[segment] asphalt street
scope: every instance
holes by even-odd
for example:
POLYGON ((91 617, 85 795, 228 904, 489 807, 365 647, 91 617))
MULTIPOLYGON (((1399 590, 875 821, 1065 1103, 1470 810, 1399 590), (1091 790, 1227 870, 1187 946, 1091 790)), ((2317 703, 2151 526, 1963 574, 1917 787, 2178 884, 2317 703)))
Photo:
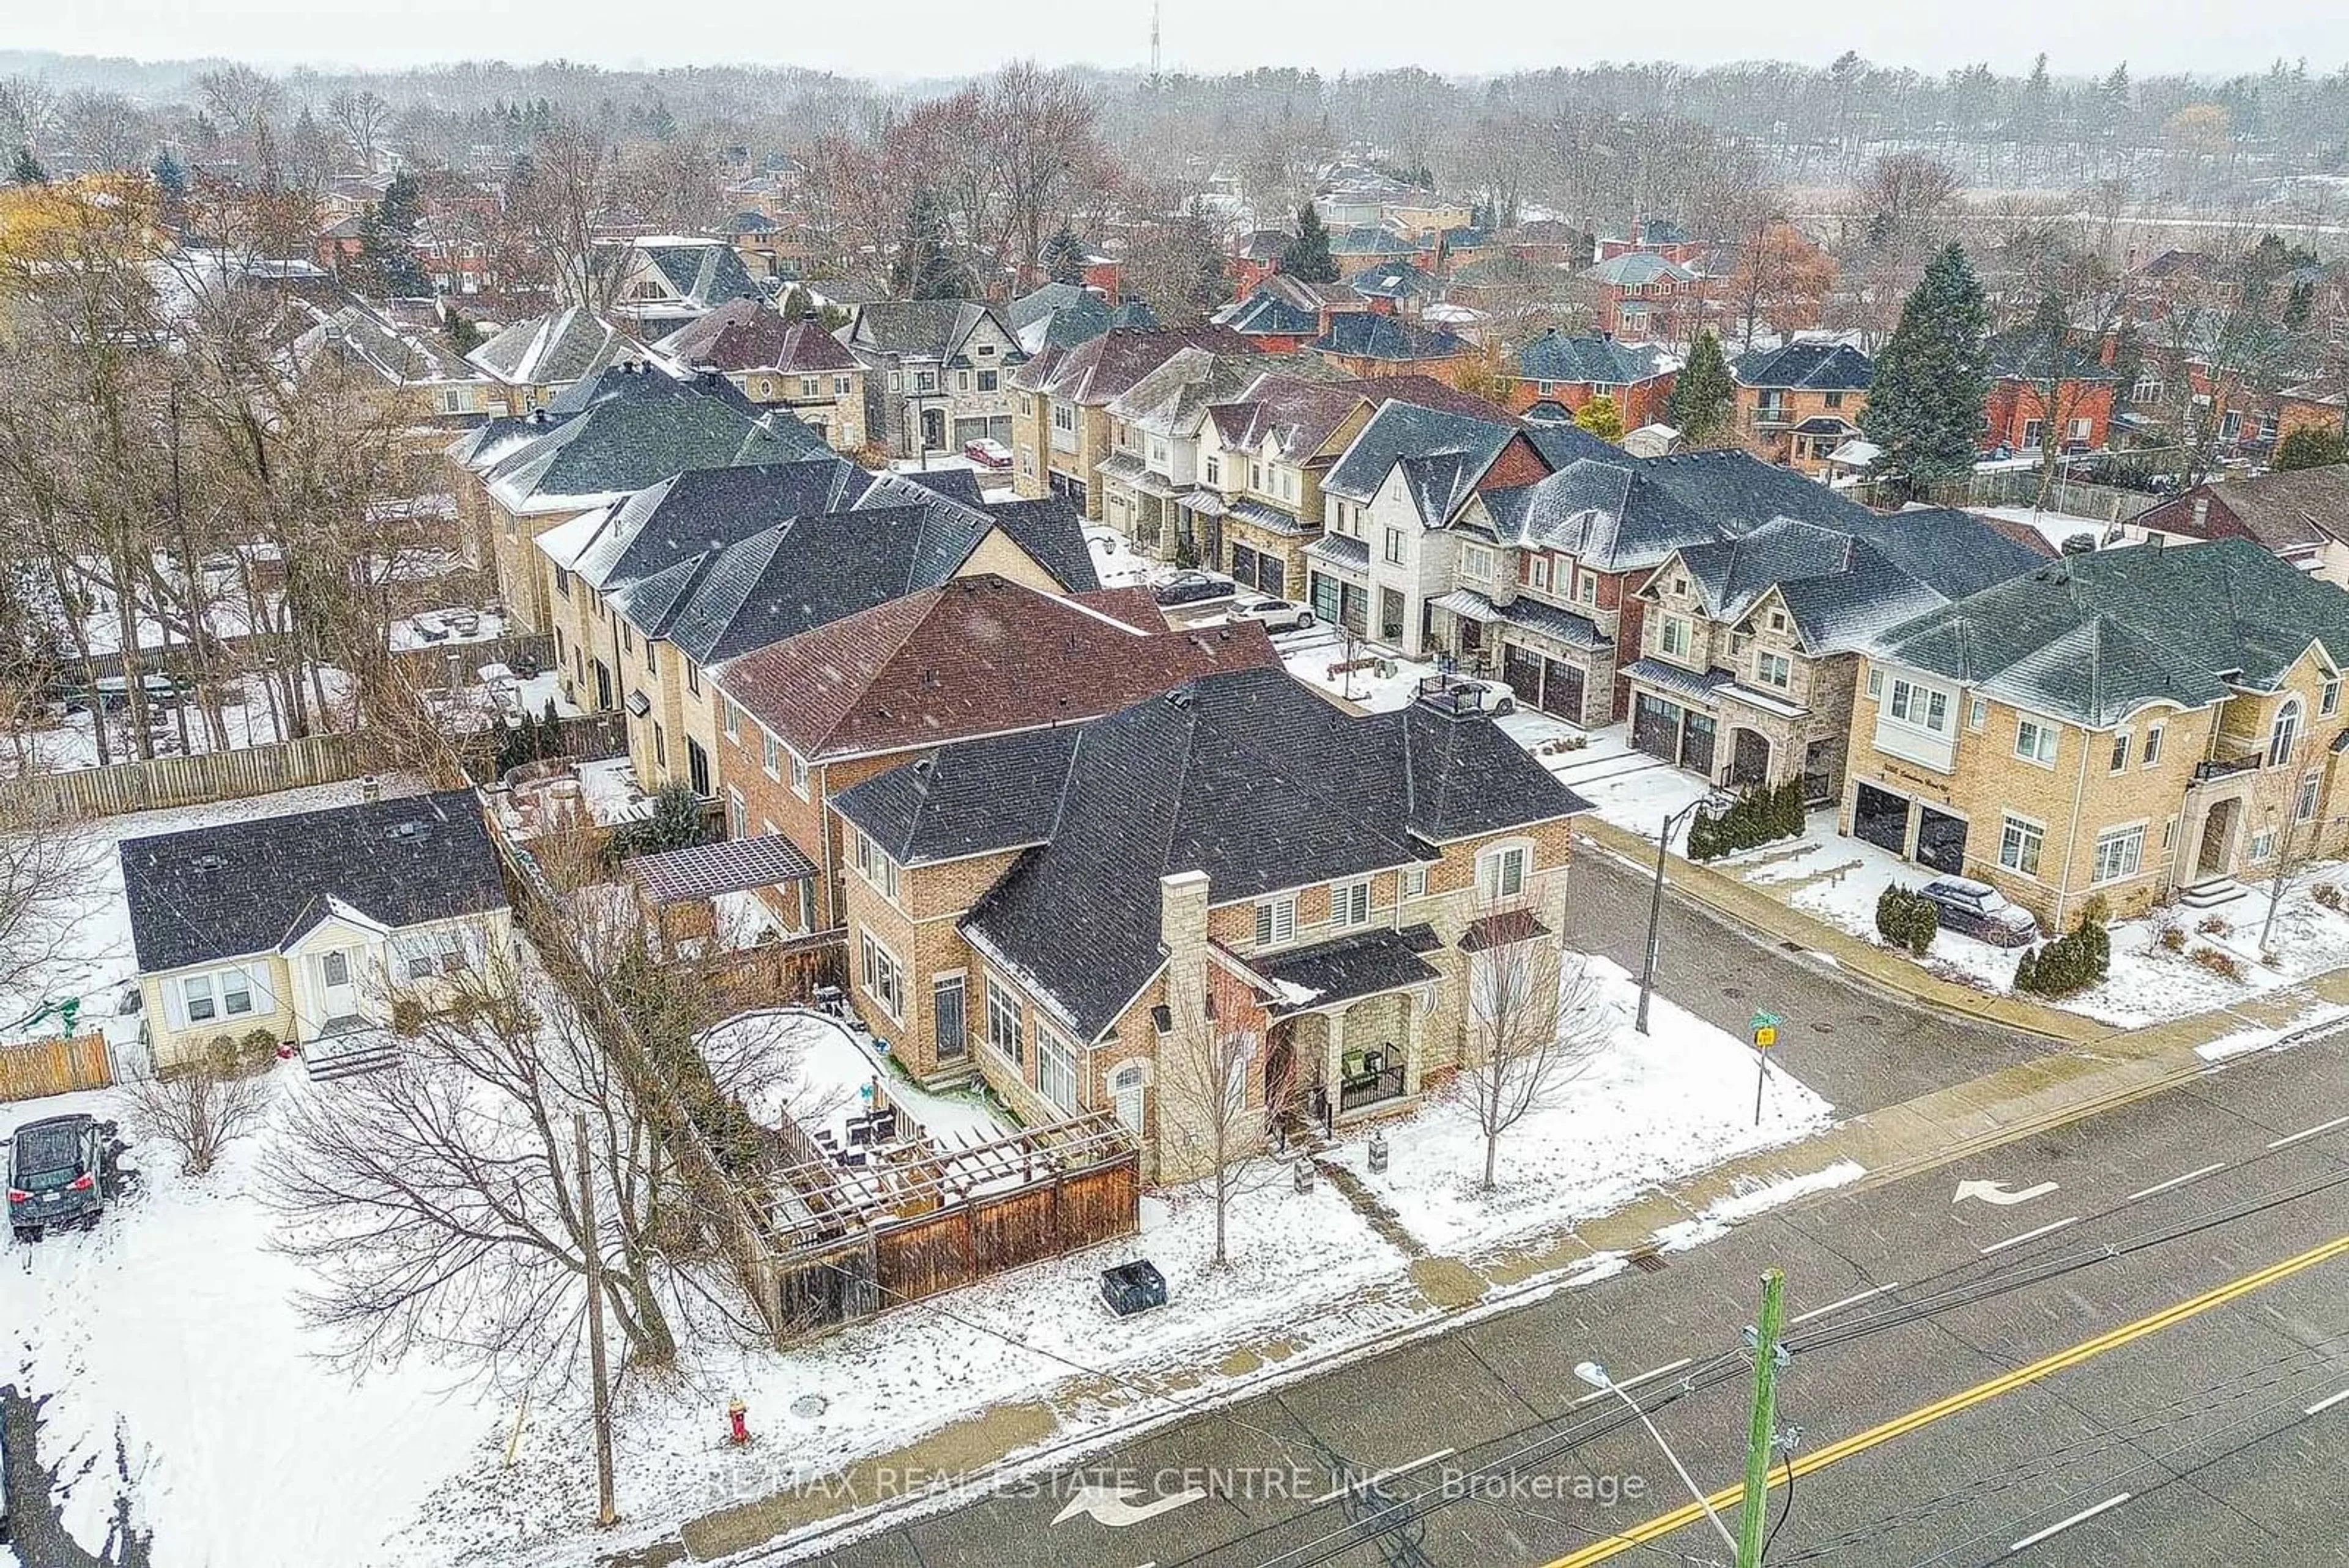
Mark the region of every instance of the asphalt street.
POLYGON ((1793 1491, 1767 1561, 1789 1563, 2308 1564, 2349 1562, 2349 1495, 2336 1482, 2348 1449, 2349 1362, 2349 1040, 2337 1038, 2226 1063, 2185 1085, 1950 1168, 1770 1212, 1695 1250, 1365 1358, 1099 1452, 1084 1464, 826 1552, 843 1568, 1021 1563, 1042 1568, 1278 1568, 1728 1561, 1731 1556, 1621 1396, 1588 1386, 1574 1368, 1593 1360, 1630 1390, 1702 1489, 1733 1487, 1742 1470, 1749 1368, 1740 1343, 1765 1266, 1786 1271, 1793 1356, 1782 1382, 1781 1425, 1799 1427, 1793 1491))

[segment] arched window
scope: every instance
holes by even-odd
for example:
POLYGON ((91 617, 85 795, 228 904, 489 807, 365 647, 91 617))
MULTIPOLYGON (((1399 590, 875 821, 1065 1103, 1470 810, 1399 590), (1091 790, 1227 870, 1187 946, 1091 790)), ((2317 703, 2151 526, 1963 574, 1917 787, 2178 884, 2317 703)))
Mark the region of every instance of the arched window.
POLYGON ((1127 1064, 1111 1075, 1110 1086, 1113 1110, 1120 1122, 1138 1136, 1143 1131, 1144 1071, 1141 1064, 1127 1064))
POLYGON ((2302 712, 2302 703, 2296 696, 2286 701, 2280 710, 2273 722, 2267 759, 2268 766, 2282 766, 2290 761, 2297 740, 2302 712))

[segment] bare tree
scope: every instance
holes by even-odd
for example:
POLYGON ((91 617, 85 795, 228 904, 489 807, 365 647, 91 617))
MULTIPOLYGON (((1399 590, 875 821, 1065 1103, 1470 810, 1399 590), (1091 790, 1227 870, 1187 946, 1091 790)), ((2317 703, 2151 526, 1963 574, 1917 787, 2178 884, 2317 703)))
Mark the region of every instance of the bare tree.
POLYGON ((994 133, 990 152, 1001 181, 1006 232, 1013 254, 1007 258, 1019 287, 1028 287, 1034 278, 1044 237, 1070 212, 1087 182, 1097 177, 1104 155, 1095 123, 1095 107, 1088 91, 1069 73, 1045 71, 1029 60, 1007 65, 991 82, 988 96, 988 121, 994 133))
POLYGON ((246 1069, 236 1060, 236 1047, 222 1041, 224 1048, 176 1069, 129 1082, 126 1089, 132 1126, 142 1138, 161 1143, 179 1152, 182 1174, 198 1178, 209 1173, 230 1145, 255 1132, 266 1119, 273 1098, 267 1077, 246 1069))
POLYGON ((103 892, 109 857, 104 841, 84 832, 35 787, 22 782, 0 791, 0 995, 28 1004, 42 1000, 36 988, 84 952, 89 912, 103 892))
POLYGON ((535 143, 526 173, 508 192, 518 223, 530 239, 540 275, 552 279, 558 299, 599 312, 610 307, 621 272, 600 253, 596 241, 604 213, 613 201, 616 166, 614 150, 599 132, 578 123, 557 124, 535 143))
POLYGON ((19 74, 0 78, 0 146, 11 159, 18 148, 40 149, 51 129, 57 96, 45 77, 19 74))
POLYGON ((352 90, 345 88, 328 99, 326 108, 333 123, 343 133, 363 171, 373 174, 377 166, 377 153, 394 114, 388 102, 372 89, 352 90))
POLYGON ((1206 993, 1175 984, 1168 992, 1172 1027, 1159 1041, 1156 1091, 1162 1179, 1185 1183, 1209 1200, 1214 1213, 1213 1267, 1227 1265, 1227 1216, 1233 1199, 1260 1186, 1277 1171, 1272 1131, 1287 1108, 1290 1085, 1266 1082, 1253 1070, 1263 1054, 1264 1040, 1256 1031, 1214 1016, 1206 993))
POLYGON ((1559 950, 1521 902, 1495 901, 1485 906, 1476 925, 1496 939, 1469 957, 1466 994, 1466 1059, 1452 1088, 1475 1116, 1485 1145, 1481 1187, 1488 1192, 1495 1187, 1498 1151, 1503 1137, 1526 1116, 1552 1104, 1566 1086, 1588 1071, 1613 1037, 1620 1020, 1580 961, 1567 968, 1559 950))

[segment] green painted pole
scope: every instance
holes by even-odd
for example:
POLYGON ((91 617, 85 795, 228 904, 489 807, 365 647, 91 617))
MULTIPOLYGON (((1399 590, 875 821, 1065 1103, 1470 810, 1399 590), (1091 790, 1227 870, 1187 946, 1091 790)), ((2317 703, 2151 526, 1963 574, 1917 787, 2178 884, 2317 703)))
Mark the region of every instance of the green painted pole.
POLYGON ((1766 1511, 1767 1480, 1775 1431, 1775 1380, 1783 1308, 1783 1272, 1774 1268, 1762 1276, 1763 1297, 1754 1348, 1754 1375, 1743 1500, 1738 1530, 1737 1568, 1760 1568, 1766 1511))

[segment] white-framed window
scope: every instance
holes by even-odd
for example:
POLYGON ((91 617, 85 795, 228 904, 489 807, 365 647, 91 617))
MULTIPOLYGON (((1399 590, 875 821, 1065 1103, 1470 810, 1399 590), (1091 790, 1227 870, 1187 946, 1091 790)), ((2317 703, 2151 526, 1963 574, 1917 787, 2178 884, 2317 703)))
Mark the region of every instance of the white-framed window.
POLYGON ((2144 825, 2140 824, 2106 831, 2099 836, 2095 843, 2091 884, 2109 882, 2136 875, 2141 867, 2145 834, 2144 825))
POLYGON ((850 376, 845 375, 835 375, 833 379, 833 390, 835 398, 850 396, 852 384, 850 376))
POLYGON ((233 1017, 251 1014, 254 1007, 250 978, 243 969, 232 969, 222 972, 220 978, 221 1004, 223 1014, 233 1017))
POLYGON ((1969 727, 1978 732, 1985 728, 1989 708, 1985 698, 1975 696, 1971 700, 1969 707, 1969 727))
POLYGON ((1883 688, 1883 672, 1878 669, 1871 668, 1868 672, 1866 687, 1867 697, 1874 701, 1880 701, 1883 688))
POLYGON ((1078 1107, 1077 1053, 1073 1046, 1040 1023, 1036 1032, 1036 1085, 1040 1093, 1063 1112, 1073 1113, 1078 1107))
POLYGON ((2249 858, 2251 863, 2264 863, 2273 856, 2276 833, 2271 829, 2262 829, 2252 836, 2250 842, 2249 858))
POLYGON ((1551 572, 1551 564, 1548 556, 1537 555, 1529 558, 1527 578, 1529 587, 1538 590, 1547 590, 1550 585, 1551 572))
POLYGON ((1772 632, 1784 632, 1786 628, 1786 618, 1784 611, 1773 610, 1768 617, 1768 627, 1772 632))
POLYGON ((685 659, 683 662, 686 684, 688 692, 698 696, 700 691, 700 677, 698 664, 690 659, 685 659))
POLYGON ((1332 886, 1330 925, 1340 929, 1358 927, 1367 923, 1370 916, 1370 882, 1366 879, 1332 886))
POLYGON ((1661 619, 1659 634, 1659 642, 1661 652, 1669 656, 1684 658, 1689 655, 1692 641, 1691 622, 1682 618, 1667 616, 1661 619))
POLYGON ((2044 830, 2040 824, 2009 815, 2002 818, 1998 861, 2002 867, 2027 877, 2037 877, 2044 830))
POLYGON ((2160 723, 2148 724, 2143 739, 2141 756, 2141 766, 2152 767, 2158 764, 2161 756, 2166 726, 2160 723))
POLYGON ((739 790, 730 785, 727 791, 727 822, 729 837, 737 840, 747 836, 747 813, 744 800, 739 790))
POLYGON ((1949 695, 1940 689, 1919 685, 1904 679, 1894 678, 1887 711, 1894 721, 1936 734, 1947 734, 1950 731, 1949 695))
POLYGON ((990 976, 985 985, 986 1042, 998 1055, 1017 1066, 1022 1060, 1020 1021, 1021 1004, 1019 996, 990 976))
POLYGON ((1479 898, 1486 902, 1520 896, 1525 890, 1530 851, 1524 845, 1489 848, 1478 855, 1476 886, 1479 898))
POLYGON ((1582 572, 1578 574, 1578 599, 1586 606, 1597 605, 1599 579, 1596 574, 1582 572))
POLYGON ((813 376, 802 376, 801 380, 801 396, 805 399, 814 399, 820 396, 820 378, 813 376))
POLYGON ((2271 767, 2283 765, 2289 762, 2297 741, 2302 714, 2302 705, 2297 696, 2287 700, 2278 712, 2272 724, 2266 764, 2271 767))
POLYGON ((191 1023, 209 1021, 217 1016, 218 1005, 216 999, 214 982, 211 975, 183 977, 180 982, 185 1015, 191 1023))
POLYGON ((1755 659, 1756 679, 1760 683, 1784 690, 1791 686, 1791 661, 1786 656, 1766 651, 1758 651, 1755 659))
POLYGON ((2116 731, 2113 736, 2108 768, 2108 772, 2118 773, 2126 768, 2131 756, 2133 737, 2129 731, 2124 729, 2116 731))
POLYGON ((1055 402, 1051 409, 1051 422, 1053 430, 1064 434, 1074 434, 1075 425, 1073 406, 1065 402, 1055 402))
POLYGON ((1291 940, 1295 933, 1297 898, 1291 894, 1257 901, 1255 907, 1255 944, 1260 948, 1291 940))
POLYGON ((1120 1121, 1130 1130, 1139 1135, 1143 1130, 1146 1088, 1144 1069, 1142 1064, 1131 1062, 1117 1068, 1110 1076, 1109 1088, 1112 1109, 1120 1121))
POLYGON ((2316 815, 2323 777, 2319 772, 2310 772, 2301 780, 2295 800, 2294 821, 2301 823, 2310 822, 2316 815))
POLYGON ((1426 867, 1411 867, 1403 869, 1401 876, 1401 896, 1405 898, 1412 898, 1424 896, 1427 890, 1428 873, 1426 867))
POLYGON ((1204 483, 1210 487, 1219 487, 1221 483, 1221 468, 1220 458, 1216 455, 1209 455, 1204 459, 1203 471, 1204 483))
POLYGON ((867 835, 860 828, 855 830, 853 850, 854 864, 860 876, 892 901, 899 896, 899 866, 867 835))
POLYGON ((2338 713, 2342 687, 2342 680, 2338 674, 2326 679, 2321 688, 2319 708, 2320 716, 2329 717, 2338 713))
POLYGON ((781 758, 782 749, 778 740, 771 732, 761 730, 761 753, 762 769, 770 778, 779 779, 781 775, 781 758))
POLYGON ((2046 766, 2054 766, 2057 750, 2057 734, 2054 727, 2027 717, 2019 718, 2014 750, 2015 756, 2046 766))
POLYGON ((1384 559, 1391 564, 1402 564, 1405 556, 1404 535, 1402 530, 1391 527, 1385 531, 1384 548, 1384 559))
POLYGON ((1489 581, 1493 572, 1493 551, 1481 545, 1469 545, 1464 550, 1463 567, 1464 576, 1473 581, 1489 581))
POLYGON ((860 979, 864 991, 894 1020, 903 1021, 903 970, 897 956, 866 929, 860 932, 860 979))
POLYGON ((787 752, 790 767, 790 786, 796 796, 804 801, 810 797, 808 763, 794 752, 787 752))

